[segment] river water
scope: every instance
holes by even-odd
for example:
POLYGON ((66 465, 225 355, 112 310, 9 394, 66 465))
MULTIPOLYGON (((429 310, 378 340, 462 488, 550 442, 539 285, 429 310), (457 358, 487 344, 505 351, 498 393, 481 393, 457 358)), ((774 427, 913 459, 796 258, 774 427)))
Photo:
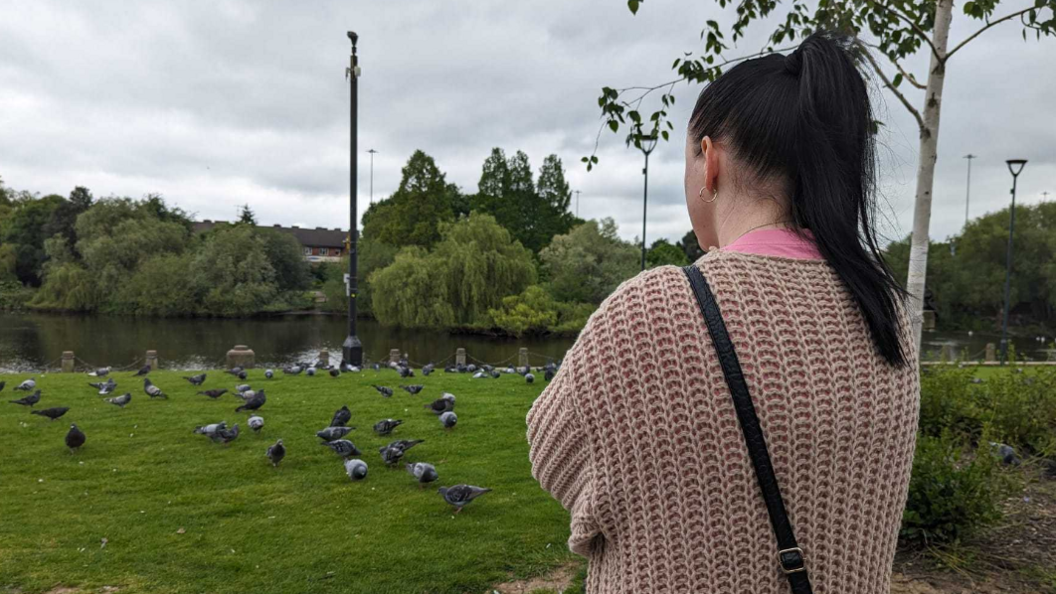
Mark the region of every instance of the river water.
MULTIPOLYGON (((314 360, 321 349, 329 349, 335 362, 339 360, 341 347, 347 332, 345 318, 333 316, 287 316, 265 319, 175 319, 0 313, 0 372, 24 371, 58 367, 62 351, 72 350, 81 362, 78 367, 110 366, 125 367, 142 360, 147 349, 157 350, 163 367, 182 369, 214 368, 222 364, 226 351, 236 344, 246 344, 255 351, 258 365, 278 366, 288 362, 314 360)), ((390 349, 400 349, 414 363, 443 362, 453 357, 457 348, 464 347, 470 359, 497 364, 511 361, 515 364, 519 348, 528 348, 532 365, 542 365, 549 359, 560 359, 574 341, 569 337, 502 338, 389 328, 370 320, 359 320, 357 332, 364 346, 364 356, 367 361, 387 360, 390 349)), ((999 343, 999 335, 956 332, 926 332, 924 338, 924 359, 936 359, 943 344, 951 344, 957 357, 963 352, 968 358, 981 358, 987 342, 999 343)), ((1018 352, 1034 359, 1044 359, 1043 345, 1033 338, 1019 338, 1014 340, 1018 352)))

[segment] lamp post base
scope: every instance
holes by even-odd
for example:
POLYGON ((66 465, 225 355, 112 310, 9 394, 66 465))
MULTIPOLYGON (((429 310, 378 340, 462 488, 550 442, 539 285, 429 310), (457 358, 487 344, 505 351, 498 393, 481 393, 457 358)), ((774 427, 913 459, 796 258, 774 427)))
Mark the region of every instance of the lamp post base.
POLYGON ((349 335, 343 344, 343 362, 353 366, 362 367, 363 358, 362 353, 362 344, 356 335, 349 335))

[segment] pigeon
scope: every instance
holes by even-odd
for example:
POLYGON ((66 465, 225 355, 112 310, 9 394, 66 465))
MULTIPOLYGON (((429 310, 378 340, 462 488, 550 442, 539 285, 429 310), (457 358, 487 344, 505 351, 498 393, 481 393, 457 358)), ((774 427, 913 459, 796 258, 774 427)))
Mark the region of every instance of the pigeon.
POLYGON ((327 442, 333 441, 342 438, 355 428, 350 427, 328 427, 316 433, 317 436, 327 442))
POLYGON ((1021 462, 1015 451, 1012 447, 1002 443, 998 443, 990 442, 991 448, 995 457, 1000 458, 1005 465, 1018 466, 1021 462))
POLYGON ((257 410, 266 403, 266 396, 264 390, 260 390, 251 398, 247 400, 240 406, 235 409, 235 412, 240 412, 244 410, 257 410))
POLYGON ((516 371, 514 367, 510 366, 506 368, 506 373, 511 374, 516 373, 516 371))
POLYGON ((551 381, 556 373, 551 369, 546 369, 544 372, 544 380, 547 382, 551 381))
POLYGON ((247 424, 255 433, 259 433, 264 426, 264 420, 261 416, 253 415, 247 420, 247 424))
POLYGON ((366 462, 357 458, 350 459, 345 459, 344 466, 347 476, 353 481, 357 481, 366 479, 368 467, 366 462))
POLYGON ((241 371, 238 375, 237 377, 241 380, 246 380, 249 374, 245 371, 241 371))
POLYGON ((20 399, 11 400, 8 402, 26 406, 33 407, 36 403, 40 402, 41 392, 42 391, 38 390, 31 394, 20 399))
POLYGON ((201 391, 196 394, 205 395, 213 399, 218 398, 229 391, 226 389, 209 389, 211 390, 201 391))
POLYGON ((89 382, 88 385, 93 388, 97 390, 102 390, 105 386, 109 385, 116 386, 116 381, 112 378, 108 378, 108 380, 104 382, 89 382))
POLYGON ((424 389, 424 385, 413 385, 405 386, 401 385, 400 388, 403 389, 412 395, 416 395, 424 389))
POLYGON ((192 385, 197 386, 201 386, 206 379, 206 373, 202 373, 192 376, 186 377, 185 375, 184 379, 191 383, 192 385))
POLYGON ((334 368, 329 370, 329 375, 332 377, 336 378, 340 376, 341 374, 340 370, 336 368, 334 368))
POLYGON ((76 424, 71 424, 70 429, 65 438, 65 442, 68 448, 72 451, 74 451, 85 443, 86 437, 84 433, 78 428, 76 424))
POLYGON ((276 468, 285 456, 286 452, 282 439, 278 439, 276 443, 266 449, 266 455, 276 468))
POLYGON ((148 377, 144 379, 144 390, 147 395, 151 398, 163 398, 167 399, 167 396, 163 393, 161 389, 154 385, 148 377))
POLYGON ((427 376, 431 374, 435 369, 435 368, 434 364, 430 363, 429 363, 422 368, 422 372, 423 376, 427 376))
POLYGON ((486 378, 487 374, 483 371, 478 371, 472 375, 473 380, 474 379, 479 379, 486 378))
POLYGON ((28 391, 33 390, 36 386, 35 378, 31 378, 24 381, 14 388, 13 389, 17 391, 28 391))
POLYGON ((531 384, 533 383, 535 378, 533 374, 531 373, 526 373, 524 377, 527 384, 531 384))
POLYGON ((446 392, 445 392, 441 394, 441 398, 444 399, 448 400, 453 404, 455 403, 456 399, 456 398, 453 394, 446 392))
POLYGON ((126 405, 131 401, 132 397, 130 393, 125 393, 123 395, 111 398, 107 398, 106 401, 107 402, 122 408, 126 405))
POLYGON ((96 377, 104 377, 108 375, 112 368, 110 367, 106 367, 104 368, 100 368, 88 373, 89 376, 96 377))
POLYGON ((424 463, 407 463, 406 470, 418 480, 420 488, 431 482, 438 480, 439 476, 435 468, 432 464, 424 463))
POLYGON ((296 375, 300 374, 303 370, 303 368, 297 365, 287 367, 283 369, 284 374, 291 375, 296 375))
POLYGON ((316 372, 316 368, 314 367, 310 367, 305 370, 306 375, 310 377, 315 376, 316 372))
POLYGON ((397 369, 400 376, 402 378, 414 377, 414 372, 409 367, 401 366, 397 369))
POLYGON ((403 420, 385 419, 376 423, 373 428, 376 434, 384 436, 390 435, 394 429, 403 423, 403 420))
POLYGON ((372 369, 376 372, 380 371, 380 364, 378 363, 374 363, 372 367, 372 369))
POLYGON ((320 444, 329 447, 337 454, 345 458, 348 458, 361 455, 361 453, 351 441, 344 439, 338 439, 332 441, 324 442, 320 444))
POLYGON ((438 491, 445 501, 456 508, 456 513, 459 513, 463 507, 471 502, 478 497, 492 490, 489 488, 483 488, 475 486, 461 484, 451 487, 441 487, 438 491))
POLYGON ((235 396, 239 397, 244 402, 248 401, 256 396, 257 392, 253 390, 249 390, 244 392, 237 392, 236 390, 235 396))
POLYGON ((449 411, 450 412, 445 412, 438 417, 445 429, 450 429, 454 427, 457 423, 458 419, 456 413, 449 411))
POLYGON ((350 411, 346 405, 335 412, 329 427, 343 427, 350 421, 351 417, 350 411))
POLYGON ((274 371, 271 369, 267 369, 264 374, 267 379, 272 379, 274 376, 274 371))
POLYGON ((985 382, 982 378, 974 377, 969 381, 973 384, 981 384, 985 382))
POLYGON ((112 377, 110 381, 102 385, 99 389, 98 395, 103 396, 109 395, 115 391, 117 386, 116 382, 112 381, 112 377))
POLYGON ((472 364, 467 365, 465 368, 467 372, 472 373, 476 372, 478 369, 476 365, 471 363, 472 364))
POLYGON ((0 381, 0 390, 1 392, 4 388, 6 384, 6 382, 4 381, 0 381))
POLYGON ((383 460, 386 464, 391 466, 397 464, 403 456, 407 450, 420 443, 424 442, 424 440, 398 440, 378 449, 383 460))
POLYGON ((236 423, 231 429, 221 429, 217 430, 213 439, 226 445, 235 440, 239 434, 239 425, 236 423))
POLYGON ((146 365, 139 369, 134 376, 136 377, 148 375, 152 370, 151 365, 146 365))
POLYGON ((31 411, 31 414, 47 417, 53 421, 63 416, 69 409, 69 407, 56 407, 40 410, 35 410, 31 411))
POLYGON ((237 377, 241 375, 244 371, 243 367, 238 366, 232 368, 224 371, 226 373, 237 377))
POLYGON ((496 370, 492 369, 494 370, 491 370, 490 374, 492 378, 496 379, 500 377, 500 373, 496 370))
POLYGON ((372 387, 378 391, 382 395, 387 398, 392 396, 394 392, 392 389, 384 386, 372 385, 372 387))
POLYGON ((227 428, 226 422, 222 422, 210 424, 203 426, 196 427, 193 433, 207 436, 214 439, 217 432, 227 428))
POLYGON ((429 404, 424 405, 424 407, 431 410, 434 414, 439 415, 453 410, 454 406, 454 402, 445 398, 440 398, 429 404))
POLYGON ((235 390, 240 393, 244 393, 249 391, 251 390, 251 386, 247 384, 239 384, 241 385, 236 385, 235 390))

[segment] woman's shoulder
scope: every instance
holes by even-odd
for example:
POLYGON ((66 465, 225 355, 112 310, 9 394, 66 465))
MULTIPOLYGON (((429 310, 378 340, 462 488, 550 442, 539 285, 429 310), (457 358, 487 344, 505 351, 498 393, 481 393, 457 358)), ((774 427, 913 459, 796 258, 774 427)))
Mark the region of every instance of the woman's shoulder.
POLYGON ((683 299, 689 285, 681 268, 673 265, 665 265, 646 270, 622 282, 601 304, 588 321, 582 333, 588 335, 604 327, 647 320, 654 317, 665 315, 673 301, 683 299))

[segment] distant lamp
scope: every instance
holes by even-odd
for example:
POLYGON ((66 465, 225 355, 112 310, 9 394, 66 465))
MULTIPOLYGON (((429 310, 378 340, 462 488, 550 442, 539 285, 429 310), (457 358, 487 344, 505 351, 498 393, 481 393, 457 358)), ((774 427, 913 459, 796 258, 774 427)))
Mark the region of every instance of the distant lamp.
POLYGON ((1010 159, 1005 162, 1008 166, 1010 172, 1014 178, 1018 176, 1024 167, 1028 160, 1022 159, 1010 159))
POLYGON ((1013 184, 1011 192, 1012 198, 1010 212, 1009 236, 1006 259, 1006 277, 1004 291, 1004 306, 1001 343, 1002 355, 1002 363, 1008 360, 1008 328, 1010 308, 1010 287, 1012 267, 1015 212, 1016 184, 1019 175, 1028 161, 1024 159, 1008 159, 1006 163, 1013 178, 1013 184))
POLYGON ((648 167, 650 154, 655 148, 658 142, 658 134, 655 130, 650 134, 632 134, 627 137, 627 145, 634 145, 643 152, 645 159, 645 164, 643 170, 644 181, 643 192, 643 225, 641 259, 641 270, 645 271, 646 261, 646 222, 648 179, 648 167))

